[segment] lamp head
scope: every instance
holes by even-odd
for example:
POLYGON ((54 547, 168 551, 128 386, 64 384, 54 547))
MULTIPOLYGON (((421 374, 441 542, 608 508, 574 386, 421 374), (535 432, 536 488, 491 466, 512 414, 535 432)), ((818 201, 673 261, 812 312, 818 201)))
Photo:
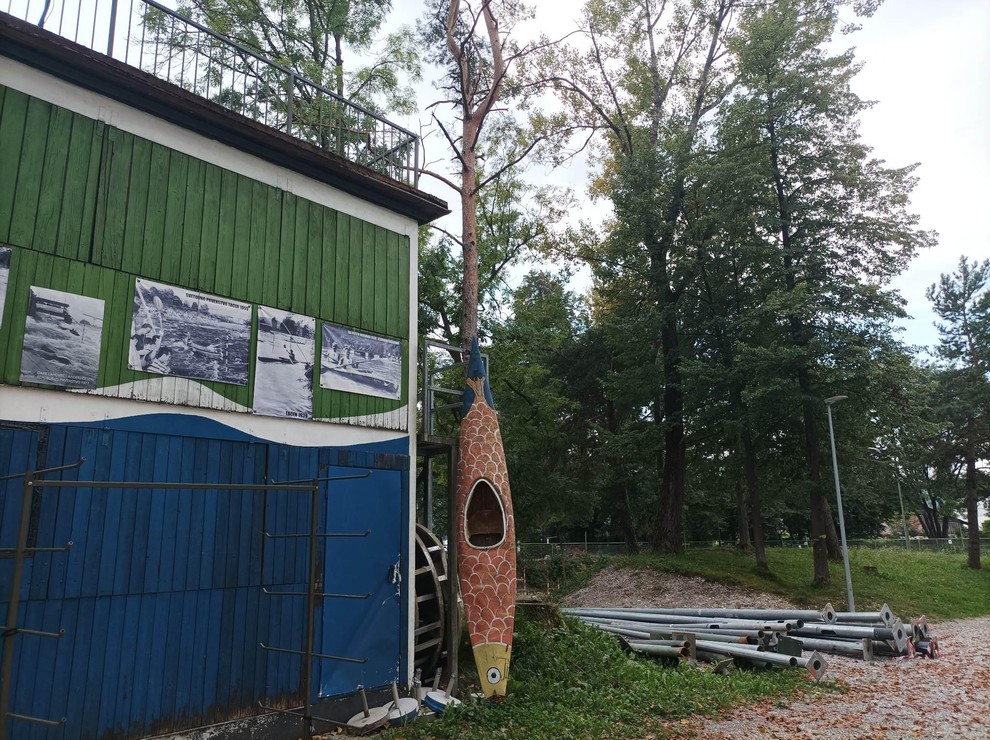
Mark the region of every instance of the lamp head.
POLYGON ((845 400, 849 397, 848 396, 842 395, 835 396, 824 399, 824 403, 830 406, 845 400))

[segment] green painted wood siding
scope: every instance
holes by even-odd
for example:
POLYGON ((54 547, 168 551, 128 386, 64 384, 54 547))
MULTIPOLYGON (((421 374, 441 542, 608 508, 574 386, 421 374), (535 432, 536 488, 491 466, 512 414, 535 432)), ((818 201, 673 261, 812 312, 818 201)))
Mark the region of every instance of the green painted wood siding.
MULTIPOLYGON (((266 305, 402 340, 404 367, 409 363, 409 241, 406 237, 7 88, 0 88, 0 243, 15 247, 4 321, 0 333, 0 383, 19 384, 21 345, 30 284, 104 299, 106 305, 99 387, 113 386, 155 376, 126 368, 135 276, 262 305, 266 305)), ((314 417, 337 418, 383 413, 406 404, 405 381, 400 402, 314 388, 314 417)), ((251 383, 247 386, 203 383, 225 398, 250 408, 254 366, 252 345, 251 383)))

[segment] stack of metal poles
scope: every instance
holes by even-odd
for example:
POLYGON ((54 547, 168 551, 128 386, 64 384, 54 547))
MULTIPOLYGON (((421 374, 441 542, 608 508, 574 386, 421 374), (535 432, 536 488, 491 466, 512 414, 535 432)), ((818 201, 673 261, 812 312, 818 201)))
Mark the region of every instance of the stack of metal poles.
POLYGON ((618 635, 629 650, 670 660, 681 659, 711 662, 723 669, 727 662, 753 666, 785 666, 805 668, 817 679, 824 674, 827 664, 820 653, 848 655, 869 660, 875 655, 906 655, 923 652, 933 658, 937 653, 937 640, 929 635, 927 622, 923 616, 907 628, 885 603, 878 612, 837 613, 830 603, 820 610, 763 609, 611 608, 569 608, 564 612, 604 631, 618 635))

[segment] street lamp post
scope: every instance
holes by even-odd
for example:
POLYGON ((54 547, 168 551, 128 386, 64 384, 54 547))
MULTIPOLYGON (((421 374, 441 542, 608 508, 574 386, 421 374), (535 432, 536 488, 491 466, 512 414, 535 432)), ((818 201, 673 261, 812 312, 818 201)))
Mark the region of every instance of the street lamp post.
POLYGON ((832 396, 824 400, 827 410, 834 475, 836 494, 838 509, 841 541, 849 612, 856 612, 849 560, 843 508, 838 468, 833 423, 831 410, 833 404, 846 400, 848 396, 832 396))
POLYGON ((904 505, 901 489, 899 466, 895 468, 895 473, 899 500, 902 516, 903 531, 906 550, 910 550, 908 527, 904 505))

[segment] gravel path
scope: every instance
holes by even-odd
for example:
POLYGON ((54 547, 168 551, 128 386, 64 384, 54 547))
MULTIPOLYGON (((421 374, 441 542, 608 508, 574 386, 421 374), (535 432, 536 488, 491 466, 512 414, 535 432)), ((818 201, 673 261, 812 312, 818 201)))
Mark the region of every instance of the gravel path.
POLYGON ((870 663, 839 656, 825 656, 829 663, 826 680, 834 680, 849 687, 847 693, 815 697, 812 701, 799 701, 783 707, 774 703, 737 709, 721 720, 712 720, 692 736, 714 740, 757 737, 772 738, 990 738, 990 617, 930 624, 931 631, 939 640, 943 657, 933 660, 922 659, 880 660, 870 663))

